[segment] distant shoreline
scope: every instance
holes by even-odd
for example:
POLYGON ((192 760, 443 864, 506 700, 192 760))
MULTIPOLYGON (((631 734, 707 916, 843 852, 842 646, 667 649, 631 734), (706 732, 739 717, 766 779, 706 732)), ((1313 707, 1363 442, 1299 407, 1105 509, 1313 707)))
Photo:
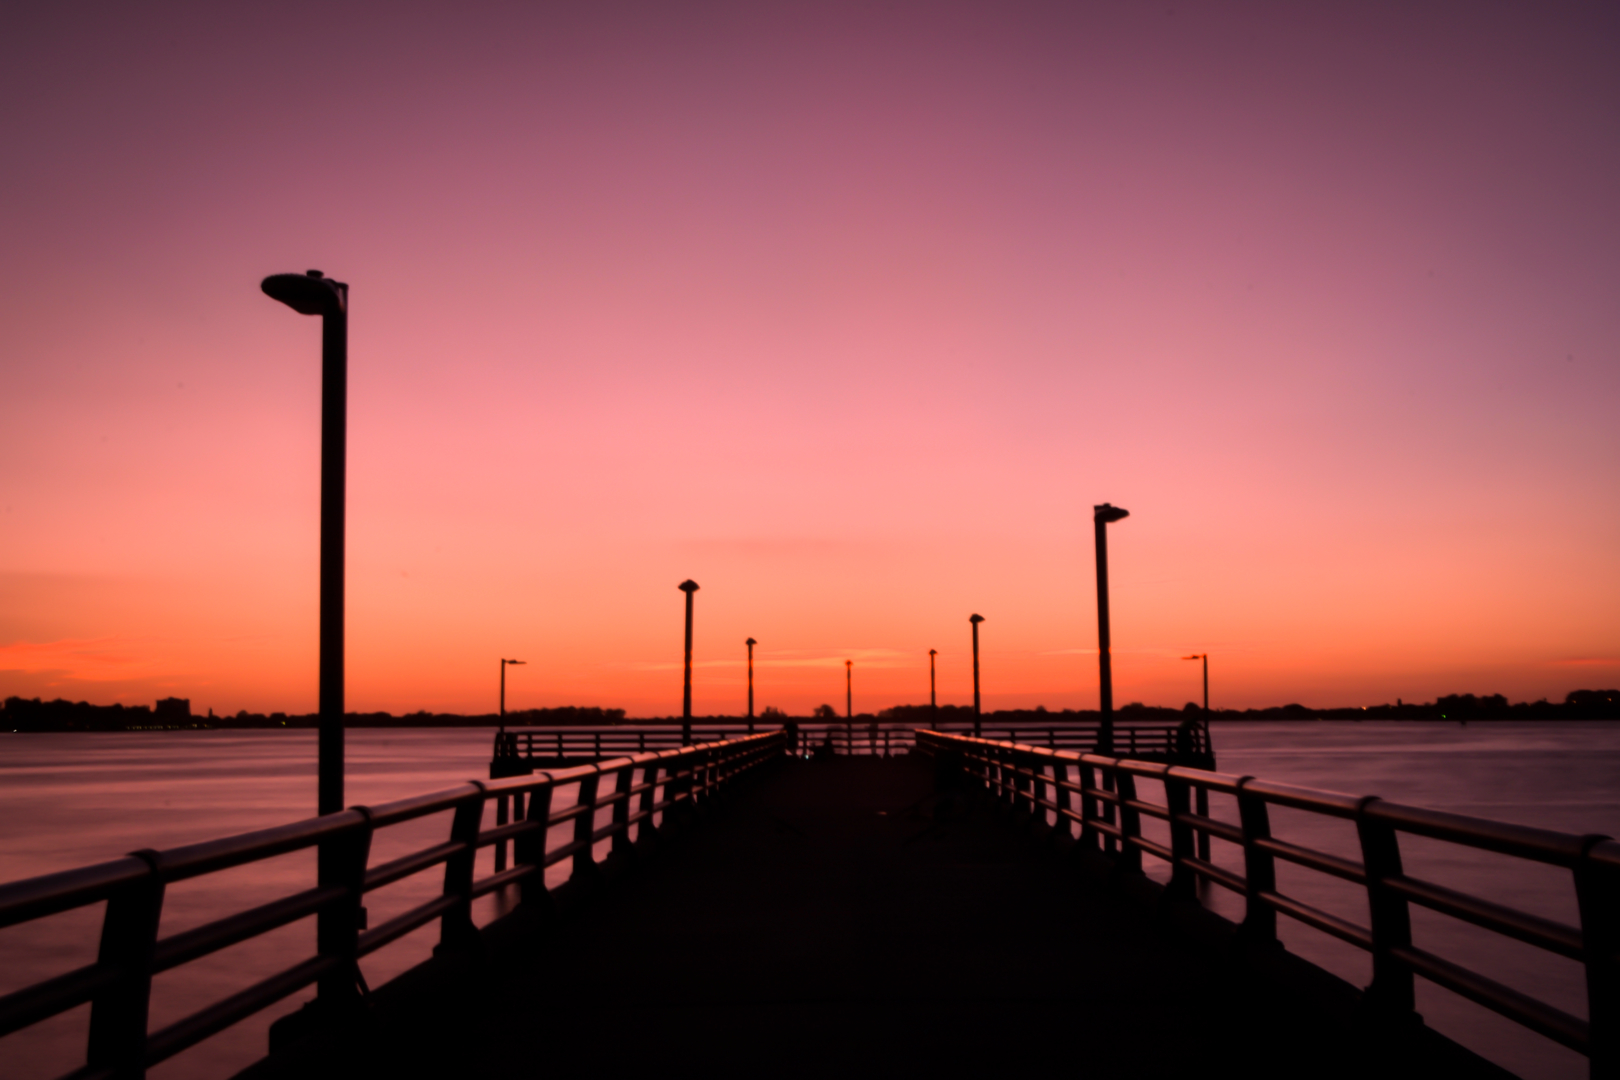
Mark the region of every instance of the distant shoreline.
MULTIPOLYGON (((1574 691, 1563 704, 1544 701, 1509 705, 1499 696, 1452 695, 1431 703, 1316 709, 1296 704, 1261 709, 1205 711, 1192 704, 1181 709, 1128 704, 1114 711, 1118 723, 1170 724, 1197 717, 1212 723, 1286 721, 1360 722, 1374 720, 1455 724, 1513 722, 1620 720, 1620 691, 1574 691)), ((318 727, 317 714, 250 713, 243 711, 231 716, 192 715, 185 699, 166 699, 153 706, 110 706, 10 697, 0 711, 0 732, 310 729, 318 727)), ((384 712, 346 714, 346 728, 534 728, 680 725, 681 717, 630 718, 623 709, 564 707, 495 714, 450 714, 421 711, 397 716, 384 712)), ((971 707, 906 705, 854 716, 849 723, 897 723, 923 727, 934 721, 954 728, 974 721, 971 707)), ((999 729, 1100 722, 1098 710, 1036 710, 987 711, 980 718, 981 726, 999 729)), ((755 724, 841 722, 844 716, 790 716, 776 712, 755 717, 755 724)), ((690 720, 698 728, 748 724, 744 716, 701 716, 690 720)))

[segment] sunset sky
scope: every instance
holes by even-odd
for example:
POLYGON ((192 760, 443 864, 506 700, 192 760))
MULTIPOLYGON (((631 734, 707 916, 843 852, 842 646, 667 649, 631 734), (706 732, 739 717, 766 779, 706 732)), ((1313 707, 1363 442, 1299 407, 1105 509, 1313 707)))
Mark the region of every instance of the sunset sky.
POLYGON ((0 694, 142 704, 172 693, 219 712, 315 709, 320 326, 261 295, 262 276, 318 268, 351 284, 348 701, 351 709, 493 711, 500 656, 515 657, 508 706, 603 705, 656 716, 680 711, 682 579, 698 580, 694 710, 743 711, 745 637, 757 637, 758 706, 842 705, 844 659, 853 659, 857 711, 927 700, 927 649, 939 649, 941 702, 971 701, 968 615, 981 612, 985 708, 1097 706, 1091 505, 1108 500, 1132 511, 1111 533, 1116 699, 1178 706, 1199 694, 1194 652, 1210 652, 1212 705, 1359 705, 1469 691, 1531 699, 1620 682, 1620 7, 1593 4, 607 3, 9 5, 0 43, 0 694))

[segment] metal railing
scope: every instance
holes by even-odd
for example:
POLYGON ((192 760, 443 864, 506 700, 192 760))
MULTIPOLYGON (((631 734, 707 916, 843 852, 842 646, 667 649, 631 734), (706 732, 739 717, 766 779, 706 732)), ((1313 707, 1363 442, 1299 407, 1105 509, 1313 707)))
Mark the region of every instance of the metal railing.
MULTIPOLYGON (((554 727, 509 729, 495 734, 493 755, 495 759, 590 760, 678 748, 684 745, 682 728, 677 724, 642 727, 554 727)), ((777 725, 739 723, 733 726, 695 729, 692 733, 691 743, 725 741, 756 733, 755 728, 768 732, 779 730, 777 725)))
POLYGON ((813 757, 822 754, 889 757, 910 752, 915 745, 914 730, 912 725, 863 722, 817 721, 795 723, 790 730, 793 751, 802 757, 813 757))
POLYGON ((771 732, 496 781, 474 781, 446 790, 223 839, 159 851, 145 850, 101 864, 0 885, 0 928, 105 902, 97 961, 0 998, 0 1037, 89 1002, 90 1017, 85 1064, 71 1078, 140 1077, 150 1067, 312 984, 318 984, 318 1004, 340 1010, 363 991, 357 961, 438 919, 442 949, 472 946, 480 935, 472 920, 472 900, 509 886, 519 886, 523 903, 546 900, 545 868, 572 859, 569 881, 585 880, 597 869, 592 849, 605 840, 619 853, 656 835, 671 812, 705 802, 735 778, 785 751, 783 734, 771 732), (315 954, 153 1033, 147 1030, 153 976, 310 916, 317 917, 315 954), (308 848, 318 849, 316 886, 161 939, 158 935, 166 885, 308 848), (441 894, 371 929, 361 929, 364 894, 441 865, 446 869, 441 894), (380 830, 446 810, 452 813, 446 840, 379 865, 369 865, 372 837, 380 830), (480 878, 474 875, 477 850, 494 844, 501 853, 509 841, 514 847, 514 866, 480 878), (514 801, 516 821, 485 829, 485 809, 495 799, 514 801), (549 830, 573 822, 572 839, 547 851, 549 830), (552 809, 553 791, 577 785, 574 805, 552 809), (611 809, 611 821, 597 827, 598 810, 611 809))
MULTIPOLYGON (((808 757, 831 746, 832 753, 887 756, 910 752, 916 745, 916 729, 913 724, 869 721, 797 721, 788 728, 798 753, 808 757)), ((1115 748, 1122 755, 1136 759, 1213 767, 1214 754, 1207 726, 1199 719, 1181 725, 1158 722, 1115 724, 1112 737, 1115 748)), ((1015 742, 1081 752, 1096 750, 1102 734, 1099 723, 1060 723, 1037 727, 984 726, 980 737, 992 741, 1015 742)), ((932 730, 948 733, 943 727, 932 730)))
MULTIPOLYGON (((1135 760, 1156 761, 1214 767, 1214 752, 1207 724, 1203 719, 1190 718, 1180 724, 1157 721, 1115 721, 1112 727, 1112 753, 1135 760)), ((1096 721, 1086 722, 1056 723, 1040 726, 982 725, 977 737, 993 741, 1003 741, 1080 752, 1102 751, 1102 726, 1096 721)), ((950 733, 949 727, 941 726, 931 730, 950 733)), ((964 730, 955 734, 971 734, 964 730)))
MULTIPOLYGON (((493 758, 499 760, 581 761, 682 746, 682 729, 676 724, 654 726, 517 728, 495 734, 493 758)), ((865 720, 789 721, 784 728, 798 753, 807 756, 828 745, 838 754, 890 756, 911 751, 915 743, 913 723, 865 720)), ((1135 759, 1214 767, 1214 755, 1207 725, 1198 718, 1182 723, 1115 721, 1112 735, 1114 752, 1135 759)), ((1098 722, 1056 722, 1043 726, 983 725, 982 738, 1086 752, 1097 751, 1102 732, 1098 722)), ((717 741, 754 733, 745 721, 693 731, 693 741, 717 741)), ((778 730, 776 722, 755 721, 761 729, 778 730)))
POLYGON ((1013 811, 1052 817, 1087 852, 1111 858, 1113 873, 1142 876, 1144 853, 1170 866, 1166 898, 1197 903, 1197 879, 1215 883, 1244 899, 1239 939, 1263 945, 1276 942, 1278 912, 1371 954, 1373 975, 1363 1001, 1394 1016, 1414 1012, 1416 975, 1456 993, 1589 1057, 1591 1077, 1620 1077, 1620 844, 1606 836, 1568 834, 1390 802, 1373 796, 1358 797, 1183 767, 921 730, 916 735, 920 750, 954 761, 1013 811), (1571 870, 1581 926, 1571 926, 1408 875, 1401 866, 1403 833, 1571 870), (1586 1020, 1414 945, 1410 914, 1414 904, 1585 965, 1588 1016, 1586 1020), (1279 891, 1276 878, 1277 859, 1350 882, 1365 890, 1371 926, 1359 925, 1279 891), (1358 861, 1272 838, 1269 808, 1283 807, 1351 822, 1356 827, 1362 858, 1358 861), (1238 822, 1226 822, 1191 809, 1195 793, 1231 795, 1237 803, 1238 822), (1213 864, 1206 850, 1209 837, 1236 845, 1242 851, 1243 873, 1213 864), (1137 779, 1159 780, 1166 795, 1164 804, 1138 797, 1137 779), (1142 834, 1144 817, 1167 823, 1170 843, 1165 845, 1142 834))

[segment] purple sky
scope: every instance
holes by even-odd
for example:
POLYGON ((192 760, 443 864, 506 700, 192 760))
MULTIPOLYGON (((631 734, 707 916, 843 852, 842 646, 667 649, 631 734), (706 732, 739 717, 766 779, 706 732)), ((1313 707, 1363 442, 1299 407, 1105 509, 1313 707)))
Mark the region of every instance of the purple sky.
POLYGON ((761 702, 800 711, 842 693, 843 659, 856 659, 857 708, 925 699, 927 648, 940 649, 942 701, 967 699, 967 614, 983 612, 987 707, 1096 704, 1089 506, 1107 500, 1133 510, 1113 535, 1117 699, 1179 705, 1197 694, 1188 652, 1211 652, 1215 705, 1364 704, 1464 690, 1531 698, 1620 681, 1620 9, 1602 5, 603 5, 10 5, 0 40, 0 216, 0 693, 143 702, 173 692, 219 710, 314 708, 318 329, 258 293, 262 275, 318 267, 351 284, 350 699, 353 708, 492 709, 498 656, 524 656, 513 704, 615 704, 646 715, 679 708, 680 579, 699 579, 698 711, 740 711, 743 638, 759 638, 761 702))

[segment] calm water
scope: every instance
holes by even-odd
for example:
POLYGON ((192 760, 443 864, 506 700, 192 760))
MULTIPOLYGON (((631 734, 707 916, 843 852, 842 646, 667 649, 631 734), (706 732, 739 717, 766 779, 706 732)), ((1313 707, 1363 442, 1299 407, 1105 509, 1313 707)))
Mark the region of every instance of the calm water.
MULTIPOLYGON (((0 735, 0 881, 88 864, 143 847, 164 848, 307 817, 314 803, 315 745, 312 731, 0 735)), ((1566 831, 1620 834, 1620 724, 1452 726, 1380 723, 1230 724, 1215 727, 1221 770, 1405 801, 1566 831)), ((372 730, 349 732, 348 803, 375 803, 486 775, 491 734, 484 730, 372 730)), ((1408 872, 1566 922, 1577 922, 1569 874, 1408 840, 1408 872)), ((313 929, 307 920, 159 977, 153 990, 154 1029, 280 969, 313 949, 313 929)), ((1581 969, 1443 918, 1413 911, 1417 943, 1584 1016, 1581 969)), ((1584 1076, 1584 1060, 1420 980, 1420 1008, 1430 1023, 1530 1079, 1584 1076)), ((164 936, 313 883, 313 856, 298 854, 177 885, 165 899, 164 936)), ((100 908, 0 931, 0 994, 93 960, 100 908)), ((56 1076, 80 1064, 87 1008, 6 1038, 0 1046, 8 1077, 56 1076)), ((263 1054, 269 1021, 297 1007, 296 997, 152 1070, 159 1079, 227 1075, 263 1054)), ((1364 954, 1283 918, 1280 929, 1289 947, 1360 985, 1370 977, 1364 954)), ((1348 884, 1279 866, 1281 890, 1366 925, 1365 903, 1348 884)), ((1279 811, 1273 829, 1283 839, 1357 857, 1353 829, 1279 811)), ((428 956, 438 931, 431 925, 367 959, 364 972, 373 986, 428 956)), ((433 895, 441 878, 432 871, 367 896, 372 925, 433 895)), ((441 815, 380 833, 372 854, 375 863, 443 838, 449 822, 441 815)), ((1240 912, 1234 898, 1213 888, 1206 902, 1229 916, 1240 912)), ((501 899, 490 897, 476 913, 481 923, 497 915, 501 899)), ((1215 861, 1240 868, 1235 850, 1216 844, 1215 861)), ((1234 809, 1215 803, 1216 816, 1235 817, 1234 809)))

